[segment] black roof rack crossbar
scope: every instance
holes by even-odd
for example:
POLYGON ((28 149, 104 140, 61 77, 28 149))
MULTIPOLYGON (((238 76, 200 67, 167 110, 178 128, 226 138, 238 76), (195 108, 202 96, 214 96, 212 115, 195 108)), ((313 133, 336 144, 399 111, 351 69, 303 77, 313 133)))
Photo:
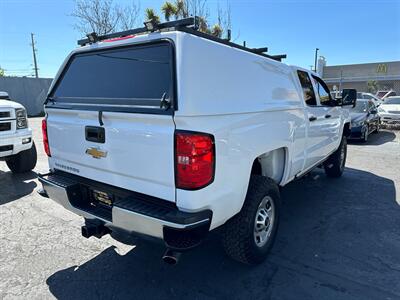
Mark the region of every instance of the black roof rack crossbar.
POLYGON ((258 49, 253 49, 231 42, 227 40, 216 37, 212 35, 195 30, 191 28, 183 27, 178 30, 180 31, 192 34, 201 37, 230 46, 239 49, 259 55, 268 58, 278 61, 280 61, 284 58, 286 58, 286 54, 278 55, 269 55, 259 51, 258 49))
MULTIPOLYGON (((222 44, 249 52, 268 58, 279 61, 287 57, 286 54, 278 55, 271 55, 264 53, 268 51, 268 47, 258 48, 254 48, 254 49, 234 43, 229 40, 220 38, 200 31, 198 31, 198 23, 199 25, 198 17, 191 17, 184 19, 162 23, 157 24, 153 24, 154 28, 151 30, 146 26, 140 28, 113 33, 100 36, 96 36, 95 42, 99 41, 133 35, 137 34, 150 32, 163 29, 170 29, 188 33, 200 37, 217 42, 222 44)), ((92 42, 89 39, 89 38, 78 40, 78 45, 83 46, 92 42)))
POLYGON ((285 54, 282 54, 278 55, 271 55, 272 58, 278 61, 282 61, 280 60, 285 59, 287 58, 287 55, 285 54))
MULTIPOLYGON (((197 28, 198 22, 195 22, 195 20, 198 20, 198 17, 194 18, 195 17, 191 17, 183 19, 156 24, 155 30, 166 29, 177 29, 177 30, 181 27, 190 27, 197 28)), ((98 36, 97 41, 99 41, 116 38, 132 35, 149 32, 148 27, 142 27, 133 29, 120 32, 112 33, 104 35, 98 36)), ((83 46, 90 43, 89 37, 84 39, 78 40, 78 45, 83 46)))
MULTIPOLYGON (((266 54, 264 53, 268 52, 268 47, 264 47, 260 48, 252 48, 251 51, 257 54, 266 54)), ((285 54, 281 54, 283 55, 270 55, 271 57, 272 58, 276 60, 281 61, 281 60, 286 58, 288 56, 285 54)))
MULTIPOLYGON (((100 41, 115 38, 127 36, 145 32, 148 30, 144 27, 142 28, 138 28, 130 30, 103 35, 98 37, 97 41, 100 41)), ((79 46, 83 46, 89 44, 90 44, 89 38, 85 38, 85 39, 78 40, 78 44, 79 46)))
POLYGON ((256 53, 264 53, 268 52, 268 47, 264 47, 260 48, 252 48, 251 50, 255 52, 256 53))

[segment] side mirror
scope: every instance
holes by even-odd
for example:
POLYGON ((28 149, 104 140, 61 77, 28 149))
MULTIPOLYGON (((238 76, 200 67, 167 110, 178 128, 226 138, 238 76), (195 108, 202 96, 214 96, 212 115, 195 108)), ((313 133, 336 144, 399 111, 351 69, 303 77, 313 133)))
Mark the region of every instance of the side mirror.
POLYGON ((354 107, 355 107, 357 98, 357 90, 355 89, 343 89, 342 94, 342 106, 346 106, 351 105, 354 107))

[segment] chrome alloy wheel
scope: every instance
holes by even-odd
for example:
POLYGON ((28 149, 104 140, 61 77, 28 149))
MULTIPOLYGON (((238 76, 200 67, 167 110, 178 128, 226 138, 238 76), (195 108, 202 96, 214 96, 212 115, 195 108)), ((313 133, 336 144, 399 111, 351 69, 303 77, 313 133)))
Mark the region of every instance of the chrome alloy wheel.
POLYGON ((265 196, 261 202, 258 208, 255 220, 254 229, 254 238, 255 242, 258 247, 262 247, 266 244, 269 239, 271 235, 275 219, 275 208, 273 200, 270 196, 265 196))

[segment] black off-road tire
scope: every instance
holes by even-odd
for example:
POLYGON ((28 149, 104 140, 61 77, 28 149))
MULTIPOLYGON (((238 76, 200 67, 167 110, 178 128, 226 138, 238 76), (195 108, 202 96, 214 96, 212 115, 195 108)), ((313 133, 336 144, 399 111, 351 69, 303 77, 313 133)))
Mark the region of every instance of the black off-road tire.
POLYGON ((337 178, 341 176, 344 170, 347 154, 347 138, 343 135, 339 148, 325 161, 324 166, 325 172, 328 177, 337 178))
POLYGON ((37 154, 36 150, 35 143, 33 143, 31 148, 27 150, 21 152, 17 154, 6 160, 6 163, 8 167, 12 172, 17 174, 20 173, 24 173, 32 170, 35 168, 37 161, 37 154))
POLYGON ((250 181, 245 201, 241 211, 224 225, 222 240, 223 246, 228 256, 239 262, 252 265, 259 264, 265 260, 273 244, 275 239, 279 221, 280 203, 280 195, 278 186, 273 180, 259 175, 252 175, 250 181), (267 195, 272 199, 275 211, 271 234, 262 247, 257 246, 254 235, 256 217, 260 204, 267 195))

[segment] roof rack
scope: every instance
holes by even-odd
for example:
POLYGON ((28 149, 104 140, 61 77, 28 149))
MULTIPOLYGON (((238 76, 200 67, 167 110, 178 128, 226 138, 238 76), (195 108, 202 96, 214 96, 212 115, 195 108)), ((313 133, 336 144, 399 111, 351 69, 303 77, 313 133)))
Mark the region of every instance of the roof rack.
POLYGON ((190 17, 192 18, 187 18, 179 20, 162 23, 154 23, 150 21, 145 22, 146 26, 134 29, 103 35, 99 36, 94 32, 87 35, 88 38, 84 39, 78 40, 78 45, 82 46, 104 40, 122 37, 133 35, 137 34, 150 32, 163 29, 178 29, 181 27, 187 27, 192 26, 197 28, 198 21, 196 24, 197 16, 196 18, 190 17))
POLYGON ((87 35, 87 38, 78 40, 78 45, 82 46, 100 41, 111 39, 124 37, 138 34, 164 30, 174 30, 184 32, 233 47, 278 61, 280 61, 288 56, 286 54, 278 55, 270 55, 265 53, 268 51, 268 47, 258 48, 249 48, 232 42, 228 39, 224 39, 199 31, 199 17, 190 17, 184 19, 162 23, 157 23, 150 21, 144 22, 145 26, 144 27, 108 34, 99 36, 94 32, 87 35))

